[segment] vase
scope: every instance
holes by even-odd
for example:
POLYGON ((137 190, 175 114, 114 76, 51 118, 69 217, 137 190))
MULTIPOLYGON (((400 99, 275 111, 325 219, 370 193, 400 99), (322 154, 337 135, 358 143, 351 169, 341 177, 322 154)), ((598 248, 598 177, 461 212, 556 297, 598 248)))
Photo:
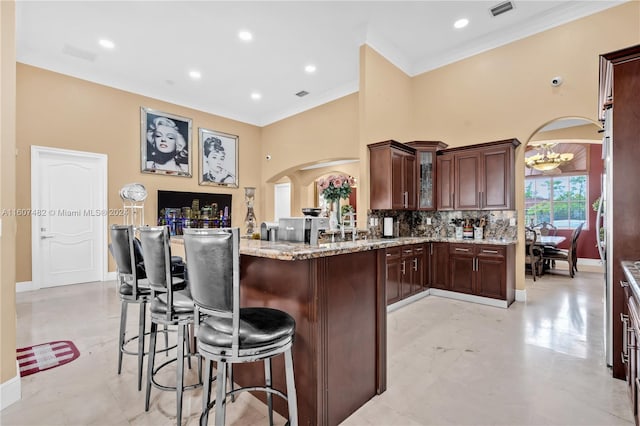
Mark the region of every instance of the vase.
POLYGON ((338 230, 340 226, 340 206, 339 199, 331 202, 331 209, 329 218, 329 222, 330 230, 338 230))
POLYGON ((256 228, 257 220, 255 216, 253 206, 255 195, 255 187, 245 187, 245 201, 247 208, 247 213, 245 218, 246 234, 248 237, 252 237, 256 228))

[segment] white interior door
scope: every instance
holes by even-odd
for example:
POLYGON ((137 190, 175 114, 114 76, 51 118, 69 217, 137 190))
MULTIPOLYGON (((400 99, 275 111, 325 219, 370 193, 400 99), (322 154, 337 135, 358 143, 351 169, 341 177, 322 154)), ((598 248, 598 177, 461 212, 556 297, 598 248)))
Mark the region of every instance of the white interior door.
POLYGON ((274 221, 277 222, 281 218, 291 217, 291 187, 290 183, 283 183, 281 184, 275 184, 274 189, 275 196, 274 205, 274 221))
POLYGON ((31 167, 32 279, 34 288, 47 287, 103 280, 106 262, 107 192, 107 155, 32 146, 31 155, 31 167))

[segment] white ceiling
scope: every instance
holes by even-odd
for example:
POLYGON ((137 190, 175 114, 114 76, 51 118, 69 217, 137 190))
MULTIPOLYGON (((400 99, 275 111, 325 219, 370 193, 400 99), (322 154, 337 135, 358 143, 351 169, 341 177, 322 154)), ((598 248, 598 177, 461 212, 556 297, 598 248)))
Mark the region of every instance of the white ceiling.
POLYGON ((44 1, 16 0, 17 58, 20 62, 210 113, 262 126, 351 93, 358 91, 359 45, 367 43, 405 72, 412 76, 619 4, 621 1, 514 1, 514 10, 494 18, 488 10, 502 1, 189 1, 44 1), (251 31, 255 37, 250 43, 239 40, 236 33, 243 29, 251 31), (467 17, 471 23, 462 30, 453 30, 453 21, 467 17), (117 46, 112 50, 104 50, 98 43, 99 38, 109 38, 117 46), (193 81, 187 74, 192 68, 201 71, 201 80, 193 81), (317 65, 317 71, 311 75, 304 73, 304 66, 310 63, 317 65), (253 91, 262 93, 259 102, 249 98, 253 91), (310 93, 305 98, 295 96, 301 89, 310 93))

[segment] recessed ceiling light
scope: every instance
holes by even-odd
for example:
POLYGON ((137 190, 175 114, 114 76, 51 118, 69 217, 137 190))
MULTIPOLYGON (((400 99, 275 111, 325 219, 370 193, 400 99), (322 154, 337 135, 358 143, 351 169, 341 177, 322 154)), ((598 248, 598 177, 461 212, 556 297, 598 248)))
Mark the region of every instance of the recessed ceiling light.
POLYGON ((100 46, 101 46, 106 49, 112 49, 115 47, 115 43, 113 41, 106 39, 100 39, 99 42, 100 46))
POLYGON ((305 66, 305 72, 310 73, 310 74, 315 72, 316 70, 316 66, 312 64, 310 64, 305 66))
POLYGON ((460 29, 465 27, 469 24, 469 20, 465 18, 461 18, 463 19, 457 19, 459 20, 455 21, 454 26, 456 29, 460 29))
POLYGON ((238 36, 241 40, 246 41, 251 41, 253 37, 252 33, 248 31, 244 30, 243 30, 238 33, 238 36))
POLYGON ((252 94, 251 92, 251 98, 254 100, 260 100, 262 96, 261 94, 257 92, 253 92, 252 94))
POLYGON ((200 72, 196 70, 193 70, 189 72, 189 75, 192 79, 197 80, 201 78, 201 74, 200 72))

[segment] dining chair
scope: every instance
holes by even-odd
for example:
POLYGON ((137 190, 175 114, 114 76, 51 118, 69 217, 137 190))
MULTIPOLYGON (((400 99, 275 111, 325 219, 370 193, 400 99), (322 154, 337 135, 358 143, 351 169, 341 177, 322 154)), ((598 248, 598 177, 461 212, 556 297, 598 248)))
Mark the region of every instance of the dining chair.
POLYGON ((557 227, 552 224, 545 221, 544 221, 532 227, 535 229, 536 228, 540 230, 540 235, 543 236, 555 236, 557 232, 557 227))
POLYGON ((272 395, 277 395, 288 402, 288 424, 294 426, 298 424, 297 405, 292 353, 292 347, 295 331, 295 320, 287 313, 280 310, 264 307, 240 307, 240 279, 239 228, 220 228, 216 229, 188 229, 184 231, 184 242, 191 292, 195 306, 195 323, 198 351, 205 361, 205 371, 201 425, 207 425, 209 410, 215 407, 215 425, 220 426, 225 425, 226 399, 244 391, 266 391, 269 423, 273 425, 273 412, 272 395), (227 364, 264 361, 265 385, 249 386, 227 390, 226 384, 227 364), (286 394, 272 386, 271 359, 280 354, 284 355, 286 383, 286 394), (217 384, 215 401, 210 403, 212 368, 213 360, 217 368, 217 384))
POLYGON ((169 230, 168 226, 152 227, 146 226, 139 228, 148 282, 152 292, 150 308, 151 325, 145 403, 145 411, 149 411, 151 390, 152 386, 161 390, 176 391, 176 409, 177 425, 181 425, 183 392, 188 389, 193 389, 202 385, 200 373, 198 382, 190 385, 184 385, 184 361, 194 355, 193 350, 194 345, 190 337, 189 326, 193 325, 194 315, 194 305, 190 292, 183 279, 172 274, 170 240, 169 230), (158 325, 177 326, 177 351, 176 358, 170 359, 155 367, 156 355, 156 342, 158 330, 158 325), (174 362, 176 363, 176 374, 175 385, 164 385, 158 382, 155 377, 159 371, 174 362))
POLYGON ((583 223, 580 223, 572 232, 570 247, 567 249, 544 250, 542 254, 543 262, 567 261, 568 263, 569 273, 572 278, 577 270, 577 246, 579 237, 583 227, 583 223))
POLYGON ((536 244, 537 236, 536 232, 531 228, 525 226, 525 234, 526 240, 525 247, 526 251, 525 256, 525 264, 529 266, 532 276, 534 283, 536 280, 536 275, 541 275, 542 271, 542 248, 536 244))

